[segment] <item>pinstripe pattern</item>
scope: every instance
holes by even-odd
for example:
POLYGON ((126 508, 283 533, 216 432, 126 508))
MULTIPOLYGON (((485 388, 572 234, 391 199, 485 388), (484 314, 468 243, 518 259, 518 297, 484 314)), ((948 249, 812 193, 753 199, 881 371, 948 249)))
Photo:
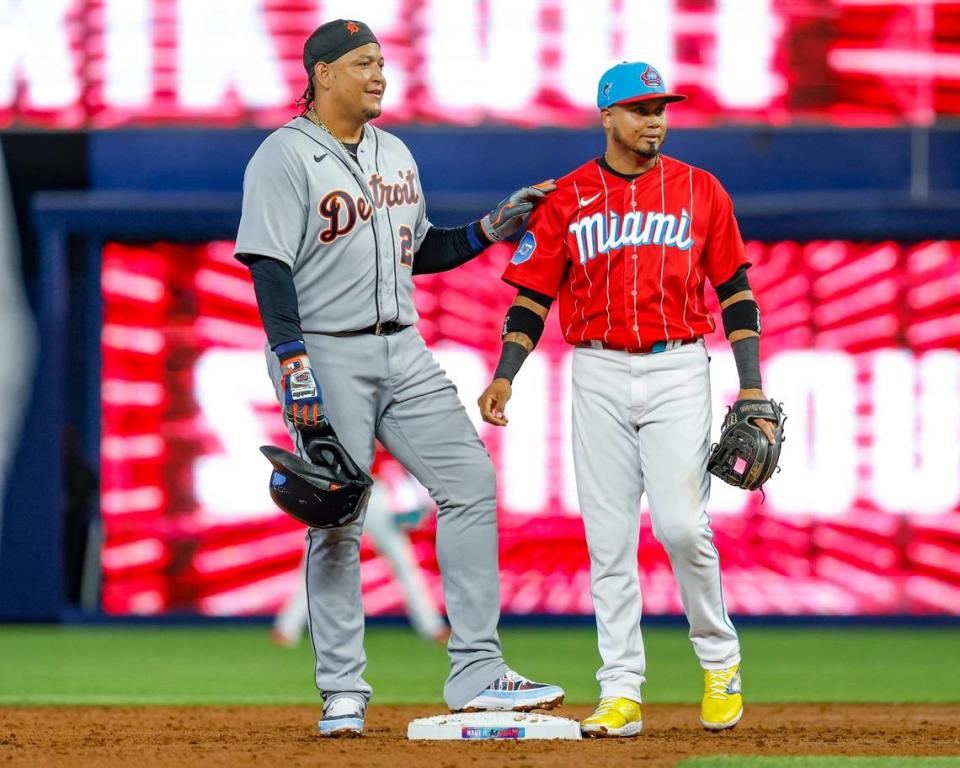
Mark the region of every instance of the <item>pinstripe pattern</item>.
MULTIPOLYGON (((606 295, 606 312, 608 324, 603 339, 605 343, 609 341, 609 335, 612 328, 610 286, 610 281, 609 279, 611 267, 610 262, 610 252, 607 253, 605 281, 606 295)), ((599 164, 597 164, 596 169, 604 190, 605 210, 605 214, 609 219, 609 194, 607 184, 599 164)))
MULTIPOLYGON (((660 310, 663 327, 663 339, 665 340, 670 338, 664 306, 665 292, 663 283, 664 271, 666 263, 666 246, 664 242, 661 246, 660 294, 661 292, 660 306, 660 310)), ((666 214, 664 173, 662 159, 658 156, 657 161, 660 177, 661 205, 661 214, 666 214)))
POLYGON ((660 341, 691 340, 716 328, 703 300, 705 281, 731 273, 745 258, 725 191, 711 175, 663 155, 648 172, 632 179, 605 169, 594 159, 559 180, 558 189, 545 204, 548 215, 534 215, 530 228, 541 247, 533 257, 507 267, 506 281, 559 297, 560 326, 568 343, 605 343, 615 348, 636 350, 660 341))
MULTIPOLYGON (((581 341, 585 340, 588 324, 586 320, 584 312, 585 306, 589 301, 592 286, 592 282, 587 268, 587 264, 583 264, 583 272, 588 282, 587 301, 580 304, 580 314, 583 325, 581 336, 581 341)), ((574 181, 574 189, 577 197, 578 213, 582 211, 583 206, 580 202, 581 198, 578 185, 574 181)), ((572 320, 576 313, 576 308, 571 318, 571 326, 572 320)), ((574 292, 574 302, 578 300, 574 292)))
MULTIPOLYGON (((682 317, 682 321, 690 336, 695 335, 693 330, 686 320, 686 315, 688 302, 690 291, 689 280, 692 264, 692 254, 693 248, 687 250, 687 270, 684 282, 684 291, 682 317)), ((693 230, 693 190, 692 167, 688 167, 689 192, 690 196, 690 219, 691 233, 693 230)))

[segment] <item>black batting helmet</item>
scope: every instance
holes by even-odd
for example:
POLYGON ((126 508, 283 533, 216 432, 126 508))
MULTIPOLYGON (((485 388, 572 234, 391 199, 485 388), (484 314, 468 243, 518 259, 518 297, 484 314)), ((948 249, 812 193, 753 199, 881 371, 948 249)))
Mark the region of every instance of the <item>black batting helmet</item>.
POLYGON ((307 453, 314 462, 309 462, 292 453, 273 446, 261 446, 260 450, 273 466, 270 481, 270 495, 279 508, 302 523, 314 528, 333 528, 348 525, 359 517, 370 494, 372 479, 358 467, 335 436, 311 435, 305 439, 307 453))

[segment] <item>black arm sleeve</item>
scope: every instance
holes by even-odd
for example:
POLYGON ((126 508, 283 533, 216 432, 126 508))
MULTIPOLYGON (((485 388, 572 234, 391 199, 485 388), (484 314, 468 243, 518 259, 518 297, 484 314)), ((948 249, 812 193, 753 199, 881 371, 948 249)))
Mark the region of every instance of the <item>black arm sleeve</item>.
POLYGON ((517 342, 510 341, 503 344, 501 355, 496 369, 493 378, 503 378, 507 380, 512 384, 515 377, 529 353, 527 349, 517 342))
POLYGON ((750 286, 747 274, 747 265, 741 265, 735 272, 733 276, 723 283, 715 287, 718 298, 722 302, 739 292, 750 290, 750 286))
POLYGON ((517 294, 526 298, 539 304, 548 310, 553 303, 553 298, 547 295, 525 287, 520 287, 517 294))
POLYGON ((412 271, 414 275, 444 272, 459 266, 472 259, 490 245, 477 221, 462 227, 452 228, 431 227, 424 238, 420 248, 415 255, 412 271))
POLYGON ((249 267, 253 280, 259 311, 269 344, 272 349, 283 343, 303 339, 297 296, 290 267, 277 260, 269 257, 241 254, 237 257, 249 267))

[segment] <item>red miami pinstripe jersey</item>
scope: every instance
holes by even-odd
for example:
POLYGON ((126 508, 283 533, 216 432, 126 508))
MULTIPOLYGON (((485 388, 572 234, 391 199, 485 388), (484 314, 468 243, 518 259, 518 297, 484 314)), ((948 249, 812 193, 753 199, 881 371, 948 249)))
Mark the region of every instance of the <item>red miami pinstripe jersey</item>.
POLYGON ((557 188, 533 212, 526 232, 503 275, 505 282, 559 298, 559 319, 566 340, 572 344, 594 341, 629 350, 646 349, 657 341, 692 339, 713 331, 716 326, 704 303, 705 279, 715 286, 731 278, 739 266, 746 263, 744 247, 729 196, 712 174, 662 154, 652 168, 631 181, 608 171, 594 158, 557 181, 557 188))

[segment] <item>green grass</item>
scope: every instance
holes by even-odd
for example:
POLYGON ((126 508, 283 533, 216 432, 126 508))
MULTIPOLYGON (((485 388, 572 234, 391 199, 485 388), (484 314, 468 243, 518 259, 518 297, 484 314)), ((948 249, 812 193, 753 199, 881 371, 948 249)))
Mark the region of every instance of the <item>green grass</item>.
POLYGON ((706 756, 686 759, 680 762, 676 768, 874 768, 955 768, 960 765, 960 757, 842 757, 838 756, 794 757, 730 756, 706 756))
MULTIPOLYGON (((266 628, 153 628, 0 626, 0 704, 246 704, 315 703, 319 698, 312 681, 312 652, 307 641, 293 651, 271 645, 266 628)), ((745 661, 742 679, 750 702, 960 702, 960 632, 953 630, 747 628, 741 632, 745 661)), ((598 693, 594 677, 599 661, 593 628, 537 628, 505 628, 502 633, 506 660, 525 675, 563 685, 571 702, 592 703, 598 693)), ((445 651, 422 642, 409 629, 377 627, 367 633, 368 681, 373 685, 377 703, 438 703, 447 665, 445 651)), ((643 693, 647 702, 694 702, 700 699, 701 676, 684 630, 658 627, 645 630, 649 679, 643 693)))

